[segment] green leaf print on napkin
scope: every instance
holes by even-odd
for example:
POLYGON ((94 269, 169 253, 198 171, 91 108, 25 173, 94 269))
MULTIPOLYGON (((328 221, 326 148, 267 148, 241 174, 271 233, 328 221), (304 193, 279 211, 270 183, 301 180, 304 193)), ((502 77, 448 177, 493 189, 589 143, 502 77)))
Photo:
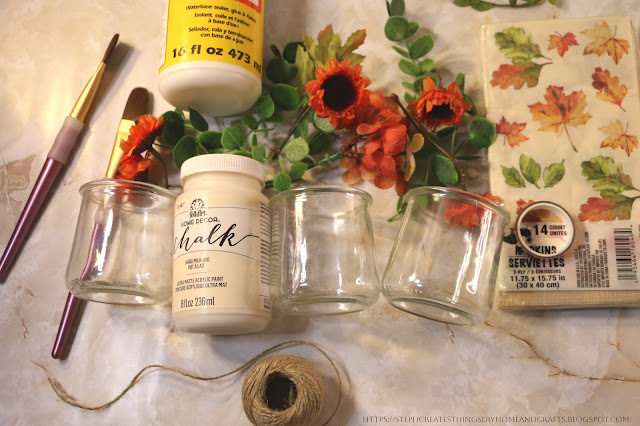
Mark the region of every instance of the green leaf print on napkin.
POLYGON ((515 188, 522 188, 526 187, 525 180, 539 189, 538 181, 542 175, 545 188, 549 188, 554 186, 560 182, 564 176, 565 172, 564 163, 564 159, 559 163, 553 163, 545 168, 543 172, 541 165, 532 158, 522 153, 519 160, 520 172, 514 167, 508 167, 502 166, 502 171, 506 184, 515 188))
POLYGON ((599 221, 626 220, 630 219, 633 203, 640 195, 630 197, 621 193, 627 191, 640 192, 633 185, 630 176, 625 174, 621 164, 616 162, 610 157, 597 156, 581 163, 582 173, 595 191, 599 191, 601 197, 590 197, 585 204, 580 205, 580 213, 578 217, 581 221, 599 221))
POLYGON ((532 60, 539 58, 550 59, 541 54, 540 46, 534 42, 531 34, 526 32, 523 28, 509 27, 503 31, 495 33, 495 42, 501 52, 504 53, 505 57, 511 60, 511 64, 501 64, 498 70, 494 71, 492 75, 491 86, 498 86, 502 89, 506 89, 513 84, 514 89, 519 89, 526 83, 528 87, 535 87, 538 83, 542 67, 552 63, 550 62, 539 64, 532 60))

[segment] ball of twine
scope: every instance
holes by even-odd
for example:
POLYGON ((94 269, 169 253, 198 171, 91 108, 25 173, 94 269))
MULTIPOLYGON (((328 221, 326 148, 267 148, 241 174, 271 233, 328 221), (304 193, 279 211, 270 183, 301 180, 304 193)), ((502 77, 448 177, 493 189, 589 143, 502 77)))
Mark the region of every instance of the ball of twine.
POLYGON ((250 421, 256 426, 285 426, 289 425, 304 426, 313 424, 318 418, 323 402, 324 390, 322 377, 308 360, 299 356, 287 355, 276 355, 263 360, 252 368, 245 378, 242 388, 242 401, 245 413, 250 421))

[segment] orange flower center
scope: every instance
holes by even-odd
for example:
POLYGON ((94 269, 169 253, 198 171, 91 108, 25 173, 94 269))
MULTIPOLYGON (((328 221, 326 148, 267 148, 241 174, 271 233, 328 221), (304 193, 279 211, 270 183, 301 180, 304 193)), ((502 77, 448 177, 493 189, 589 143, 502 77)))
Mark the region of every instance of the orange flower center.
POLYGON ((356 102, 356 97, 357 93, 353 83, 348 77, 342 74, 336 74, 329 77, 323 82, 321 87, 324 91, 323 99, 325 106, 334 111, 342 111, 348 108, 356 102))

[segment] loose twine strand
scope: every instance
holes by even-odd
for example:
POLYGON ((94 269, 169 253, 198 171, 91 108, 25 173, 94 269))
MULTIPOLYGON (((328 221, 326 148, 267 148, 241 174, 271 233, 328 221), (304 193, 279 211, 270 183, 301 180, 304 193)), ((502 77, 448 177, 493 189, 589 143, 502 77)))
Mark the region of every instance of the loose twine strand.
POLYGON ((298 346, 310 346, 322 354, 332 367, 338 380, 338 399, 332 413, 329 417, 322 425, 327 425, 335 415, 339 407, 342 397, 342 379, 339 371, 336 365, 332 359, 325 351, 315 344, 310 342, 298 340, 293 340, 280 343, 265 350, 235 369, 227 373, 212 377, 204 377, 192 374, 182 370, 157 364, 149 365, 143 368, 134 376, 126 387, 113 399, 101 405, 95 406, 87 405, 80 402, 72 395, 68 393, 59 381, 51 376, 46 368, 38 363, 33 362, 44 371, 52 388, 56 394, 61 400, 69 405, 88 411, 101 411, 111 406, 121 399, 124 395, 140 381, 145 373, 150 370, 166 370, 194 380, 205 381, 212 381, 224 378, 240 372, 245 372, 261 359, 275 352, 286 349, 298 346))

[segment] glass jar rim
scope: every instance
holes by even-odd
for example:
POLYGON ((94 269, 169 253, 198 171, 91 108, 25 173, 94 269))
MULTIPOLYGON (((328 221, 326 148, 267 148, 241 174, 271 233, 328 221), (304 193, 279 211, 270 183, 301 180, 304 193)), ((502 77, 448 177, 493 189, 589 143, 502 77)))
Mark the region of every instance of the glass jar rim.
POLYGON ((82 194, 86 191, 101 187, 120 187, 125 185, 129 188, 149 192, 155 193, 162 196, 168 197, 174 201, 178 196, 166 188, 145 182, 120 179, 101 179, 88 182, 82 185, 79 190, 80 194, 82 194))
POLYGON ((510 214, 501 206, 495 202, 482 196, 459 189, 434 186, 425 186, 421 187, 415 188, 406 193, 404 198, 406 200, 416 195, 422 195, 435 193, 444 194, 453 194, 467 201, 474 202, 480 204, 484 207, 501 215, 507 223, 510 222, 510 214))
POLYGON ((287 198, 304 193, 316 193, 320 192, 325 193, 342 193, 354 195, 359 197, 366 201, 367 205, 371 205, 373 200, 370 194, 362 190, 350 187, 338 185, 314 185, 310 186, 303 186, 286 190, 275 195, 270 199, 269 206, 271 207, 276 203, 287 198))

